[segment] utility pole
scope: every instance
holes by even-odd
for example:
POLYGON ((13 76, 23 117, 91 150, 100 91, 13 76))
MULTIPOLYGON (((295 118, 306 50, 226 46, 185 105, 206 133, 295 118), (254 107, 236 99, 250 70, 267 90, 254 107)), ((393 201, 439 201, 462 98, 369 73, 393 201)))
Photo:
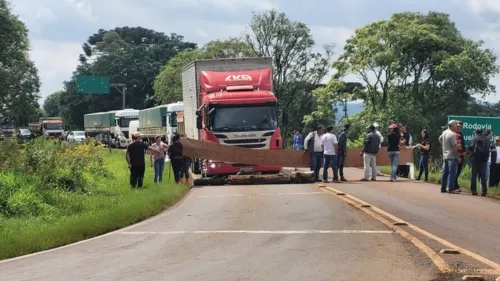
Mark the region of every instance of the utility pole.
POLYGON ((125 109, 126 103, 126 95, 127 85, 123 83, 110 83, 110 86, 112 86, 118 90, 122 95, 122 109, 125 109))
POLYGON ((349 123, 347 109, 347 97, 345 97, 344 100, 344 115, 346 116, 344 116, 347 121, 347 123, 349 123))

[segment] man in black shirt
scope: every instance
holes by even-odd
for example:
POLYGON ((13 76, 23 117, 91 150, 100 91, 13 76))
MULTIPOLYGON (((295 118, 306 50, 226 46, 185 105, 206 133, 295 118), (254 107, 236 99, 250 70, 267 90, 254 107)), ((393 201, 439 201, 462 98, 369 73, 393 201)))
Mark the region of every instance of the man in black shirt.
POLYGON ((345 177, 344 178, 344 173, 343 171, 345 160, 347 153, 347 133, 350 127, 349 123, 344 125, 344 130, 340 133, 338 143, 338 165, 338 169, 340 174, 341 180, 342 181, 347 181, 345 177))
POLYGON ((132 136, 133 142, 127 147, 126 158, 131 173, 130 180, 130 185, 135 188, 136 186, 141 187, 143 186, 143 182, 145 170, 145 151, 149 150, 150 152, 158 150, 140 141, 140 134, 137 133, 132 136))

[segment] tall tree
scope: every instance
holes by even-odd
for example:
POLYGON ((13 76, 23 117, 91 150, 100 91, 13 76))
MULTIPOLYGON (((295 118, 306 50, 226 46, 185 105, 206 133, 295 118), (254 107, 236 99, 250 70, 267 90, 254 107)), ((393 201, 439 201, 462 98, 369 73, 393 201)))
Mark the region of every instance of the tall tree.
POLYGON ((482 48, 483 41, 476 42, 463 37, 447 14, 432 12, 425 14, 410 12, 393 14, 390 19, 377 21, 356 30, 355 34, 346 42, 343 53, 334 65, 341 75, 349 73, 357 75, 365 84, 366 90, 360 96, 367 105, 365 110, 369 112, 365 117, 383 124, 394 121, 402 122, 409 125, 416 131, 426 128, 436 135, 449 114, 460 114, 472 99, 473 94, 485 95, 496 89, 489 81, 498 71, 498 67, 495 63, 496 57, 492 51, 482 48))
MULTIPOLYGON (((326 76, 331 66, 334 44, 325 45, 323 54, 313 51, 315 44, 310 30, 306 24, 291 20, 284 13, 280 13, 274 10, 254 14, 249 27, 249 32, 245 35, 245 39, 258 56, 273 57, 274 90, 278 99, 280 113, 286 111, 291 113, 290 124, 301 124, 304 115, 312 111, 314 102, 312 92, 326 76)), ((283 136, 286 138, 293 128, 289 126, 282 126, 283 136)))
POLYGON ((57 116, 61 115, 61 111, 60 107, 61 103, 61 96, 65 93, 62 91, 58 91, 53 93, 46 97, 45 102, 44 100, 43 108, 47 116, 57 116))
POLYGON ((23 22, 18 17, 13 14, 9 3, 5 0, 0 0, 0 84, 0 118, 21 125, 25 123, 26 116, 37 111, 37 103, 40 84, 37 70, 34 64, 29 58, 29 49, 28 30, 23 22))
POLYGON ((122 108, 122 95, 116 88, 111 88, 109 95, 89 95, 76 93, 75 76, 84 75, 109 76, 112 83, 123 83, 127 84, 126 99, 126 107, 130 108, 141 109, 155 105, 153 82, 161 67, 179 52, 195 48, 196 44, 184 41, 182 36, 175 34, 168 36, 163 33, 140 27, 118 27, 108 31, 100 29, 96 34, 89 37, 82 47, 84 52, 80 57, 81 64, 77 68, 71 80, 65 82, 65 89, 60 98, 60 111, 70 126, 77 128, 83 127, 83 115, 87 113, 113 110, 122 108))
POLYGON ((155 95, 157 99, 158 103, 165 104, 180 101, 182 100, 181 72, 183 67, 193 60, 203 59, 251 57, 256 55, 250 45, 238 38, 231 38, 227 40, 216 40, 209 42, 200 49, 186 50, 178 54, 170 60, 167 64, 162 67, 161 71, 155 79, 154 84, 155 95))

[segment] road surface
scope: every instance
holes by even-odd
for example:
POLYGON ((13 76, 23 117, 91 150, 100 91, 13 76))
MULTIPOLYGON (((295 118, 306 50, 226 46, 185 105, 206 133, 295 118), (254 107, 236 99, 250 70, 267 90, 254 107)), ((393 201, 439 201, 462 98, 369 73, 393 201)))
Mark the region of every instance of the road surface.
MULTIPOLYGON (((407 239, 372 217, 313 184, 293 185, 229 186, 194 188, 182 202, 168 212, 133 226, 89 241, 24 258, 0 262, 0 280, 135 280, 232 280, 327 280, 416 281, 443 280, 439 270, 425 254, 407 239)), ((444 216, 440 210, 423 210, 409 207, 407 213, 415 211, 427 215, 430 220, 444 216)), ((365 194, 371 196, 378 188, 346 184, 344 188, 374 190, 365 194)), ((456 226, 450 223, 448 227, 456 226)))

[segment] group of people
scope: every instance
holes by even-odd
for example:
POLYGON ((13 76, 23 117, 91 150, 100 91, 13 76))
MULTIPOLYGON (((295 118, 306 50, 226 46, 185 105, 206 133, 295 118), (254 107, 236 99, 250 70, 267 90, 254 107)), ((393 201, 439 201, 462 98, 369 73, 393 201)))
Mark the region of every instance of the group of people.
POLYGON ((161 136, 157 136, 155 139, 155 143, 150 146, 142 141, 140 133, 137 133, 132 136, 133 142, 127 147, 126 158, 130 172, 130 184, 133 188, 138 187, 143 187, 144 176, 146 167, 145 160, 145 154, 148 150, 150 154, 150 167, 154 168, 154 183, 161 183, 163 179, 163 173, 167 154, 171 164, 175 182, 178 183, 185 179, 185 183, 188 183, 189 179, 189 174, 190 158, 183 155, 183 147, 180 141, 181 136, 177 133, 172 137, 170 146, 166 145, 162 140, 161 136))
POLYGON ((498 186, 500 179, 500 156, 497 152, 500 147, 500 138, 496 137, 494 145, 491 143, 492 135, 491 129, 484 132, 479 128, 475 130, 474 135, 466 148, 463 135, 461 132, 462 126, 462 122, 458 120, 452 120, 448 122, 448 128, 440 135, 439 140, 442 146, 443 160, 443 166, 441 178, 441 193, 460 193, 460 188, 458 184, 458 179, 465 161, 465 156, 468 155, 471 168, 471 175, 470 182, 472 195, 478 195, 477 186, 478 180, 481 185, 481 196, 487 196, 488 186, 498 186))

